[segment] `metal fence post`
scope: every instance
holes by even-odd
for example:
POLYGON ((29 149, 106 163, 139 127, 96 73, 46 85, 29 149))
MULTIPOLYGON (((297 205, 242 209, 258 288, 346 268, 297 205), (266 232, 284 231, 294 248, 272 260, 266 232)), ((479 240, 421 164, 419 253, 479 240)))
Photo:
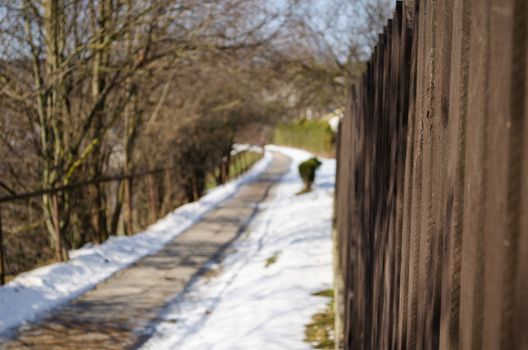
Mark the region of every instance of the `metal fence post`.
POLYGON ((60 222, 60 209, 58 199, 58 194, 54 192, 51 196, 52 202, 52 215, 55 228, 56 244, 56 257, 57 261, 65 261, 65 255, 63 254, 62 237, 60 222))
POLYGON ((129 175, 125 181, 125 187, 126 209, 126 234, 131 236, 134 232, 134 227, 133 206, 132 179, 129 175))
POLYGON ((1 205, 0 207, 0 285, 4 285, 5 283, 5 255, 3 237, 2 220, 1 205))

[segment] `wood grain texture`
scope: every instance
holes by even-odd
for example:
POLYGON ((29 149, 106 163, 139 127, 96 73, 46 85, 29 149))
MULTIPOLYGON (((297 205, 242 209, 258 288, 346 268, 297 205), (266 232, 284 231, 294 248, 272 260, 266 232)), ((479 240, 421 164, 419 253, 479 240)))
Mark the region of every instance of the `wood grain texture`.
POLYGON ((380 36, 360 84, 353 87, 346 113, 339 130, 336 212, 340 263, 344 273, 344 349, 527 349, 528 334, 525 330, 528 314, 528 191, 527 120, 528 6, 524 0, 409 0, 397 3, 393 16, 380 36))

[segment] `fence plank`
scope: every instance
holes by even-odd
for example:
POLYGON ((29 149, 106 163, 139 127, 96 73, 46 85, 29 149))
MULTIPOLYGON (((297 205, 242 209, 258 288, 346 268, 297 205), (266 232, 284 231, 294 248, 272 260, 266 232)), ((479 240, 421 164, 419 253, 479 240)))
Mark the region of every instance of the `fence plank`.
POLYGON ((344 286, 338 299, 344 307, 344 349, 436 349, 525 348, 528 337, 522 326, 528 322, 528 276, 525 269, 528 264, 528 180, 527 121, 528 4, 521 0, 480 1, 474 0, 410 0, 397 3, 396 11, 380 36, 360 84, 353 89, 348 107, 339 129, 336 213, 337 241, 340 269, 344 286))

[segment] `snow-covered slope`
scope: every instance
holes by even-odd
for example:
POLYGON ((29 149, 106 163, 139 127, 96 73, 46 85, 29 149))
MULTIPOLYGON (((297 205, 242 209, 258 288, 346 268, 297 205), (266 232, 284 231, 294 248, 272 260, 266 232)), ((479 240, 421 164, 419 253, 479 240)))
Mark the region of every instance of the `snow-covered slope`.
POLYGON ((220 203, 235 194, 240 186, 255 179, 259 174, 263 172, 273 157, 267 151, 263 158, 247 173, 235 180, 212 190, 198 201, 180 207, 141 233, 128 237, 111 238, 103 244, 87 247, 70 252, 71 261, 46 266, 20 275, 10 283, 0 288, 0 334, 12 328, 34 319, 54 308, 80 295, 93 287, 116 272, 132 264, 143 256, 157 252, 169 241, 184 231, 200 219, 204 214, 213 209, 220 203))
POLYGON ((314 313, 324 308, 327 300, 311 294, 332 286, 331 226, 335 169, 335 160, 324 160, 317 174, 316 183, 313 192, 296 196, 302 185, 297 170, 299 162, 312 156, 308 152, 282 147, 268 146, 267 150, 279 151, 291 157, 293 161, 289 171, 279 183, 275 197, 261 206, 262 211, 258 214, 246 234, 234 244, 234 252, 225 258, 219 266, 210 266, 211 270, 218 272, 215 277, 199 279, 167 307, 151 339, 144 344, 143 349, 153 350, 174 349, 198 350, 225 349, 309 349, 310 345, 304 342, 304 327, 314 313))

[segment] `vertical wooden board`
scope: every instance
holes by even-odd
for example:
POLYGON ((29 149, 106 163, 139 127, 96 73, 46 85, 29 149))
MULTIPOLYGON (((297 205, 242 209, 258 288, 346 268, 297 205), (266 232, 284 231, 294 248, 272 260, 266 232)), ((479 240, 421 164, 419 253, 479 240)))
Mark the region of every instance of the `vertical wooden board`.
POLYGON ((383 90, 386 73, 386 45, 388 34, 386 25, 380 38, 379 57, 377 73, 377 79, 375 89, 377 98, 376 105, 376 111, 372 118, 374 122, 370 131, 370 135, 374 138, 370 142, 372 147, 371 150, 371 158, 373 161, 370 166, 372 175, 369 179, 370 191, 369 211, 372 215, 372 219, 369 223, 369 230, 371 238, 369 245, 369 255, 368 260, 371 267, 372 278, 369 282, 370 291, 368 291, 369 303, 368 310, 372 311, 371 321, 369 327, 370 341, 368 345, 371 348, 379 347, 380 320, 383 306, 382 303, 382 294, 380 277, 381 273, 380 269, 382 257, 379 253, 380 245, 382 244, 383 234, 381 230, 380 213, 381 209, 381 205, 379 201, 380 193, 380 187, 379 178, 383 164, 380 164, 381 142, 381 137, 380 130, 383 124, 384 112, 384 90, 383 90))
POLYGON ((432 160, 434 149, 432 131, 433 133, 434 105, 436 88, 434 84, 436 51, 435 43, 437 39, 436 26, 437 17, 436 4, 433 0, 427 0, 421 14, 425 19, 423 30, 425 34, 424 53, 423 85, 424 93, 421 118, 423 155, 422 160, 422 186, 420 202, 422 207, 418 217, 418 233, 420 237, 418 267, 417 304, 417 348, 428 349, 426 335, 430 326, 427 316, 431 313, 430 306, 427 301, 431 292, 429 279, 430 271, 432 266, 431 261, 432 225, 432 179, 434 175, 432 160))
MULTIPOLYGON (((346 286, 343 272, 347 269, 343 263, 343 248, 344 242, 343 237, 343 228, 342 223, 343 219, 342 210, 344 206, 343 201, 344 191, 348 190, 343 185, 343 169, 347 163, 343 159, 346 154, 342 148, 344 144, 348 145, 348 141, 343 139, 343 119, 339 121, 336 142, 336 171, 334 205, 334 217, 333 244, 333 254, 334 280, 333 285, 334 289, 335 335, 335 341, 338 348, 342 347, 344 332, 344 313, 345 307, 344 302, 346 286)), ((345 114, 343 118, 347 118, 349 101, 352 96, 348 95, 345 114)))
POLYGON ((351 331, 348 327, 349 311, 350 309, 347 304, 347 300, 349 291, 349 275, 353 265, 349 265, 348 260, 346 259, 348 243, 350 235, 349 229, 346 224, 349 215, 347 212, 348 205, 346 195, 350 190, 346 185, 347 181, 348 159, 347 159, 351 152, 349 151, 350 141, 347 136, 348 127, 350 116, 349 104, 341 122, 340 129, 340 152, 339 185, 339 189, 336 193, 338 202, 337 219, 337 225, 340 247, 339 257, 343 268, 343 280, 344 286, 342 300, 344 308, 343 312, 344 324, 344 337, 343 341, 346 348, 347 344, 347 339, 351 331))
POLYGON ((426 97, 426 75, 424 74, 425 56, 425 33, 426 19, 424 15, 424 2, 419 2, 418 17, 417 42, 416 89, 414 138, 413 173, 413 186, 411 196, 410 235, 409 274, 409 292, 407 308, 407 333, 406 338, 407 344, 407 348, 413 349, 417 347, 418 309, 418 284, 419 280, 420 244, 421 237, 420 230, 420 217, 422 210, 422 183, 423 137, 424 101, 426 97))
MULTIPOLYGON (((528 143, 523 137, 521 167, 522 165, 522 182, 519 190, 521 194, 521 212, 517 254, 518 254, 515 296, 515 303, 514 307, 515 313, 513 325, 514 348, 519 349, 528 349, 528 332, 526 332, 526 325, 528 325, 528 225, 528 143)), ((528 48, 525 46, 524 81, 524 107, 522 113, 523 123, 522 132, 524 136, 528 135, 528 48)), ((523 16, 525 24, 528 20, 528 14, 525 7, 524 12, 519 14, 523 16)))
POLYGON ((516 280, 526 267, 519 264, 522 241, 523 198, 522 197, 524 146, 526 135, 524 131, 526 107, 526 69, 528 38, 528 26, 527 22, 528 2, 519 0, 514 0, 512 6, 512 17, 511 21, 512 33, 511 60, 510 66, 511 76, 509 102, 509 118, 507 125, 509 135, 508 156, 507 219, 507 229, 505 249, 505 267, 503 275, 503 297, 501 333, 501 348, 514 348, 521 343, 521 334, 516 334, 518 315, 522 308, 518 309, 519 302, 519 284, 516 280))
POLYGON ((350 183, 351 196, 349 202, 352 206, 351 220, 355 220, 349 223, 349 228, 351 236, 351 240, 348 251, 348 259, 350 263, 349 294, 347 301, 352 303, 352 307, 349 319, 348 318, 349 327, 353 327, 354 332, 353 339, 350 339, 351 348, 359 348, 362 342, 363 332, 362 324, 360 322, 361 304, 362 296, 359 291, 362 286, 363 275, 362 272, 362 260, 360 254, 360 249, 362 242, 360 234, 361 230, 361 218, 359 214, 361 210, 360 203, 356 201, 358 192, 361 190, 359 184, 363 178, 363 173, 361 173, 360 156, 363 148, 361 135, 359 131, 363 126, 360 116, 362 113, 362 101, 365 88, 361 87, 358 92, 358 96, 353 99, 354 105, 352 111, 354 113, 350 119, 351 126, 350 131, 350 135, 354 150, 353 156, 349 157, 349 170, 354 173, 354 181, 350 183))
POLYGON ((394 135, 395 132, 393 124, 393 111, 390 107, 392 104, 392 85, 394 77, 394 59, 395 49, 394 45, 397 40, 397 34, 394 29, 396 18, 394 13, 392 19, 389 23, 390 29, 390 38, 387 44, 388 50, 387 76, 384 87, 385 93, 384 111, 386 127, 380 129, 382 140, 386 135, 386 146, 388 149, 384 156, 386 183, 385 188, 387 201, 381 214, 383 240, 380 252, 382 257, 381 266, 382 300, 383 304, 380 323, 381 331, 379 346, 385 349, 389 348, 390 338, 390 328, 392 281, 391 275, 392 263, 392 249, 393 241, 391 220, 392 216, 390 207, 393 200, 391 190, 394 177, 392 173, 392 154, 394 135))
POLYGON ((381 126, 380 133, 382 145, 382 162, 383 166, 379 179, 382 190, 380 198, 382 203, 380 216, 381 218, 381 228, 383 240, 380 244, 380 253, 383 258, 381 265, 381 273, 380 278, 383 290, 382 299, 382 310, 380 324, 382 334, 381 337, 380 347, 386 349, 389 347, 390 337, 391 298, 393 289, 392 280, 392 271, 393 263, 392 261, 393 251, 392 247, 394 238, 392 230, 392 224, 394 201, 394 195, 393 191, 395 178, 394 173, 394 150, 395 146, 394 142, 396 138, 395 115, 396 106, 393 100, 393 85, 395 77, 394 68, 397 38, 398 34, 395 28, 397 21, 397 17, 395 13, 393 17, 388 23, 388 37, 386 55, 388 62, 386 62, 386 74, 385 83, 383 88, 385 93, 383 114, 385 127, 381 126))
POLYGON ((401 255, 400 270, 400 281, 398 305, 398 335, 400 339, 398 341, 398 349, 405 349, 408 317, 408 300, 410 284, 410 259, 411 241, 410 218, 412 211, 412 170, 414 166, 413 157, 414 159, 414 109, 412 104, 409 110, 409 123, 408 136, 406 140, 408 144, 406 152, 402 201, 401 255))
POLYGON ((400 67, 397 85, 395 87, 399 106, 397 118, 398 135, 396 153, 397 158, 396 169, 396 198, 395 221, 395 274, 394 303, 393 307, 394 313, 392 321, 392 340, 391 349, 397 349, 400 345, 402 340, 401 305, 402 288, 404 288, 403 275, 406 270, 406 266, 404 262, 406 245, 404 236, 403 223, 405 199, 405 190, 406 186, 405 175, 407 161, 406 154, 408 108, 410 83, 410 74, 411 56, 410 51, 412 40, 409 42, 408 38, 412 30, 409 21, 407 10, 401 2, 401 7, 400 11, 401 15, 400 34, 400 50, 398 54, 398 59, 397 66, 400 67))
POLYGON ((380 218, 379 186, 380 160, 378 156, 381 148, 381 140, 379 132, 382 125, 383 117, 383 84, 385 77, 386 46, 387 34, 386 27, 379 38, 378 54, 376 74, 376 79, 374 89, 376 99, 368 135, 372 138, 368 140, 370 148, 369 152, 372 162, 369 162, 370 175, 368 179, 369 188, 368 203, 366 207, 367 212, 370 218, 366 232, 368 240, 368 255, 366 259, 368 265, 367 268, 369 273, 368 288, 366 291, 367 309, 368 328, 367 333, 369 338, 368 347, 372 348, 378 347, 379 335, 379 323, 381 311, 382 310, 380 280, 380 257, 378 253, 378 247, 382 236, 380 218))
POLYGON ((373 88, 375 98, 374 105, 374 112, 370 119, 369 127, 367 130, 370 162, 367 165, 370 174, 367 179, 369 188, 367 205, 365 206, 365 210, 369 217, 369 221, 366 227, 367 249, 367 256, 365 257, 368 273, 368 279, 366 283, 365 297, 367 302, 365 319, 368 320, 366 334, 367 332, 368 342, 365 346, 373 347, 379 339, 376 333, 379 329, 377 324, 381 307, 379 302, 378 259, 377 259, 376 243, 379 239, 380 234, 377 229, 378 219, 379 215, 376 196, 377 190, 377 163, 376 152, 379 146, 379 139, 378 130, 381 122, 382 108, 382 100, 383 96, 380 87, 383 82, 383 71, 384 51, 385 47, 384 42, 386 35, 385 29, 379 37, 375 74, 375 84, 373 88))
MULTIPOLYGON (((352 207, 349 213, 351 220, 347 223, 349 230, 349 240, 347 253, 349 254, 348 259, 350 266, 349 270, 351 274, 348 284, 349 292, 349 302, 353 297, 354 307, 351 311, 350 322, 357 322, 359 317, 357 304, 360 296, 358 295, 354 297, 351 293, 356 293, 359 285, 359 267, 360 261, 357 252, 360 239, 358 233, 360 223, 357 219, 358 205, 356 201, 356 192, 355 188, 358 178, 362 174, 354 174, 354 183, 352 178, 349 178, 349 188, 350 192, 349 202, 352 207)), ((349 120, 349 133, 350 141, 355 152, 351 152, 348 158, 349 166, 349 171, 356 173, 357 154, 359 154, 361 146, 356 130, 360 125, 358 118, 360 113, 360 101, 357 99, 361 96, 363 88, 361 88, 357 97, 353 98, 352 102, 354 103, 349 120)), ((358 332, 362 330, 358 326, 354 325, 358 332)))
POLYGON ((464 195, 464 210, 461 265, 460 326, 460 349, 482 349, 482 322, 484 266, 484 239, 483 235, 484 227, 484 204, 486 200, 486 181, 487 173, 484 166, 488 151, 488 146, 485 141, 485 127, 489 118, 488 97, 491 88, 488 81, 489 63, 489 1, 471 0, 471 15, 469 65, 467 129, 465 162, 466 171, 464 195))
POLYGON ((370 340, 370 328, 372 317, 370 304, 371 300, 369 292, 372 279, 372 267, 369 263, 371 254, 370 249, 370 242, 372 238, 372 233, 370 230, 370 223, 373 217, 372 212, 368 206, 372 198, 370 192, 372 175, 370 166, 373 161, 371 158, 371 145, 374 141, 371 134, 369 134, 372 124, 375 96, 375 92, 374 88, 376 83, 375 74, 377 56, 375 53, 370 72, 367 75, 367 82, 362 93, 362 99, 366 102, 364 106, 360 106, 361 113, 358 113, 357 121, 361 124, 358 133, 361 155, 360 160, 356 165, 362 177, 359 183, 359 191, 357 192, 355 201, 358 205, 358 214, 360 218, 358 227, 357 238, 358 239, 357 250, 358 277, 354 297, 357 303, 357 311, 358 317, 356 325, 359 330, 360 342, 361 348, 368 348, 370 340))
POLYGON ((444 213, 445 240, 443 244, 445 248, 443 256, 442 273, 441 310, 440 321, 440 349, 458 349, 460 274, 460 258, 463 203, 463 189, 465 138, 465 127, 466 109, 468 49, 469 5, 468 0, 454 1, 453 12, 453 33, 449 104, 448 135, 446 190, 446 199, 444 213))
POLYGON ((369 170, 365 165, 369 160, 369 156, 367 152, 367 146, 364 141, 365 135, 365 131, 368 121, 366 118, 371 108, 370 90, 372 85, 374 65, 376 64, 372 60, 365 75, 365 81, 362 90, 362 94, 361 98, 364 104, 357 106, 361 109, 354 121, 358 123, 358 128, 356 131, 356 146, 360 156, 355 160, 354 167, 360 177, 355 185, 358 188, 354 198, 354 202, 357 206, 359 220, 354 228, 357 232, 355 236, 357 240, 356 249, 354 258, 357 265, 356 269, 357 277, 354 287, 354 303, 356 306, 356 314, 357 318, 355 324, 359 339, 359 346, 364 346, 366 325, 369 319, 364 319, 365 311, 365 294, 366 268, 364 265, 364 253, 366 249, 365 236, 366 228, 365 224, 368 220, 364 208, 366 200, 362 198, 367 196, 367 179, 369 175, 369 170))
POLYGON ((364 220, 362 204, 358 199, 364 195, 364 180, 365 176, 364 167, 364 134, 365 122, 364 115, 368 107, 364 103, 367 92, 372 64, 370 64, 366 74, 365 73, 364 84, 359 90, 359 94, 356 100, 356 104, 353 109, 354 113, 351 123, 353 123, 352 135, 355 153, 355 156, 350 159, 351 165, 351 169, 355 174, 355 180, 350 187, 354 188, 354 194, 351 202, 353 206, 353 217, 355 220, 351 225, 351 229, 353 240, 349 252, 352 266, 354 267, 350 286, 351 294, 349 299, 353 306, 352 316, 349 322, 354 329, 354 335, 351 341, 351 347, 360 350, 365 338, 364 329, 364 322, 362 318, 364 311, 364 296, 362 292, 364 285, 365 276, 364 269, 364 262, 362 254, 364 241, 362 236, 364 220))
POLYGON ((351 228, 349 224, 351 214, 349 211, 353 205, 351 198, 351 194, 352 190, 349 185, 352 174, 350 167, 350 159, 353 155, 351 148, 353 141, 350 136, 352 126, 351 124, 353 103, 355 95, 353 87, 352 89, 345 114, 341 123, 340 132, 340 163, 338 202, 338 227, 341 246, 340 258, 344 270, 343 272, 344 286, 342 302, 344 303, 344 347, 347 348, 349 344, 349 338, 352 334, 352 330, 350 326, 351 309, 350 304, 350 276, 354 267, 349 261, 349 244, 353 239, 351 228))
POLYGON ((447 131, 449 114, 450 82, 452 47, 452 32, 453 0, 447 0, 440 2, 436 2, 435 16, 437 20, 436 26, 435 55, 434 65, 435 69, 434 80, 435 91, 432 135, 434 147, 431 156, 432 169, 431 176, 431 223, 432 227, 431 234, 431 265, 428 276, 431 292, 426 300, 429 310, 427 314, 429 327, 425 336, 427 348, 437 349, 439 345, 439 337, 441 294, 441 276, 443 256, 443 243, 446 230, 444 217, 447 198, 446 184, 447 172, 448 137, 447 131))
POLYGON ((398 308, 401 266, 400 264, 401 248, 401 228, 400 223, 402 200, 402 172, 404 168, 402 140, 401 135, 403 131, 401 122, 402 110, 401 96, 403 92, 401 88, 407 73, 406 64, 403 59, 404 55, 405 45, 402 36, 406 34, 403 28, 403 9, 402 2, 398 2, 396 8, 394 25, 393 56, 393 76, 391 84, 391 103, 395 106, 393 116, 394 122, 395 134, 392 140, 391 151, 391 157, 394 161, 393 168, 393 179, 391 191, 394 196, 394 208, 391 214, 391 228, 389 233, 391 241, 390 246, 391 255, 389 264, 390 272, 390 313, 388 321, 389 335, 390 339, 387 345, 387 349, 396 349, 398 336, 398 308))
POLYGON ((416 116, 416 72, 418 49, 417 17, 416 4, 413 2, 406 2, 404 8, 406 24, 409 28, 410 34, 410 61, 408 107, 408 112, 401 117, 406 119, 407 129, 404 141, 406 145, 405 150, 405 158, 402 195, 401 240, 401 270, 400 277, 398 317, 398 334, 397 349, 405 349, 407 345, 408 323, 409 317, 408 313, 409 307, 410 284, 411 234, 410 224, 412 212, 413 175, 416 116))
POLYGON ((344 231, 342 258, 346 265, 347 305, 347 348, 499 348, 526 347, 526 334, 520 325, 526 323, 526 265, 528 261, 526 203, 526 131, 527 4, 521 0, 482 1, 469 0, 441 2, 425 0, 406 2, 403 20, 410 14, 413 20, 412 64, 407 78, 399 59, 408 48, 405 34, 398 40, 393 29, 382 36, 369 64, 350 122, 348 141, 352 148, 339 148, 350 154, 338 157, 348 165, 339 169, 339 191, 347 187, 348 196, 338 195, 338 209, 348 220, 338 219, 340 230, 344 231), (394 91, 403 85, 410 93, 394 91), (440 321, 437 315, 440 301, 440 321))
POLYGON ((508 163, 509 155, 508 148, 510 141, 510 120, 511 112, 510 108, 512 47, 512 28, 513 0, 491 1, 489 38, 490 45, 489 83, 492 88, 488 97, 489 101, 489 115, 486 133, 486 141, 488 148, 485 169, 487 175, 486 182, 485 223, 484 227, 485 255, 485 266, 483 328, 483 349, 500 349, 504 333, 502 329, 505 303, 505 275, 508 269, 506 253, 509 242, 508 211, 508 163))

